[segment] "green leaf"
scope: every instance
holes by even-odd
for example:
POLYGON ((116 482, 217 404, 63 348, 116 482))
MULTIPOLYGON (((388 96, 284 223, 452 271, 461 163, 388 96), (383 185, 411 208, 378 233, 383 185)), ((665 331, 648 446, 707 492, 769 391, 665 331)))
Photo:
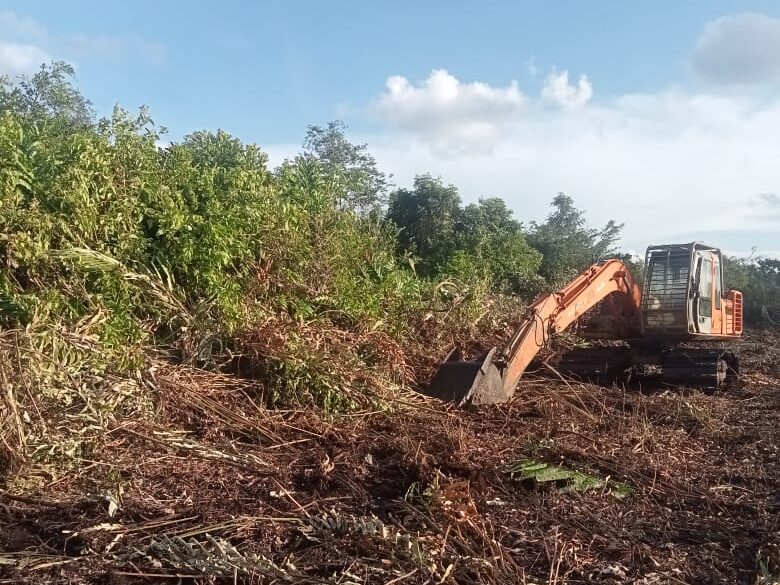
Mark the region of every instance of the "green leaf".
POLYGON ((611 496, 621 499, 633 494, 634 489, 627 484, 613 481, 609 478, 603 479, 595 475, 585 473, 565 467, 528 459, 523 459, 512 464, 506 469, 512 477, 518 475, 520 480, 533 480, 538 483, 561 482, 567 483, 560 488, 562 492, 571 491, 582 492, 607 487, 611 496))

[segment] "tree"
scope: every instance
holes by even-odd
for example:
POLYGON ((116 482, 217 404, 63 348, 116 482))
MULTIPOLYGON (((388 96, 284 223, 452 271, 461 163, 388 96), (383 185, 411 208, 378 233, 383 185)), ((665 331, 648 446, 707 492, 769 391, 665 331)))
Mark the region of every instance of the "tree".
POLYGON ((337 181, 343 192, 343 203, 358 212, 365 213, 379 208, 384 202, 389 183, 387 175, 377 169, 376 161, 368 151, 366 144, 353 144, 345 138, 346 125, 340 120, 330 121, 325 128, 313 125, 309 126, 303 143, 304 155, 318 159, 323 166, 328 176, 337 181))
POLYGON ((768 258, 738 258, 731 256, 724 256, 724 280, 726 289, 735 289, 743 292, 745 320, 752 322, 758 322, 765 320, 775 323, 780 323, 780 298, 777 293, 780 289, 780 260, 768 258))
POLYGON ((615 256, 617 252, 615 246, 623 226, 611 220, 601 229, 588 228, 584 213, 575 207, 573 199, 564 193, 559 193, 552 201, 553 211, 543 224, 532 223, 528 239, 532 246, 541 252, 543 256, 540 273, 552 288, 558 288, 579 272, 594 262, 604 258, 615 256))
POLYGON ((75 72, 71 65, 63 61, 55 61, 49 64, 42 64, 40 70, 31 76, 21 76, 16 82, 12 82, 6 77, 0 77, 0 113, 7 111, 30 118, 36 121, 59 125, 65 130, 81 129, 91 127, 94 121, 94 115, 91 104, 75 87, 73 83, 75 72))
POLYGON ((539 287, 537 273, 542 256, 529 245, 524 236, 522 225, 512 217, 512 212, 501 198, 487 198, 463 207, 456 188, 428 175, 415 177, 413 190, 400 189, 391 194, 387 218, 400 229, 398 237, 399 251, 403 254, 413 253, 418 262, 418 274, 440 278, 453 277, 470 282, 481 282, 494 291, 517 294, 533 292, 539 287))
POLYGON ((395 190, 390 196, 386 218, 399 228, 398 243, 400 253, 410 252, 418 258, 417 272, 426 276, 434 275, 456 250, 456 225, 459 218, 461 200, 457 188, 452 185, 445 185, 440 178, 435 178, 428 174, 415 176, 412 190, 404 189, 395 190))
POLYGON ((458 231, 464 235, 481 236, 488 232, 497 232, 516 231, 522 229, 521 223, 514 219, 512 212, 508 207, 503 199, 497 197, 481 198, 477 204, 469 204, 461 211, 458 223, 458 231))
POLYGON ((529 245, 524 234, 522 224, 513 218, 512 212, 501 198, 494 197, 482 199, 476 204, 470 204, 461 210, 455 228, 455 236, 458 253, 456 262, 450 262, 446 269, 454 271, 480 273, 490 282, 493 289, 503 292, 519 294, 535 292, 539 285, 537 273, 541 262, 541 254, 529 245))

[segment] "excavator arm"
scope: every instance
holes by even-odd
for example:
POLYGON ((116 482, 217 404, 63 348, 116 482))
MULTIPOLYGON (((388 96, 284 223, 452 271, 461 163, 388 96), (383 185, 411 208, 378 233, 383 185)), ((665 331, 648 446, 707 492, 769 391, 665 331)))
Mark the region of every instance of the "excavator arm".
POLYGON ((605 299, 604 308, 608 311, 622 339, 639 332, 641 290, 625 264, 616 259, 590 266, 559 292, 541 294, 528 308, 518 328, 504 349, 500 352, 495 347, 477 361, 463 361, 458 348, 452 351, 434 376, 428 394, 462 404, 488 404, 505 402, 513 395, 519 379, 541 348, 545 346, 551 334, 564 331, 585 313, 605 299))

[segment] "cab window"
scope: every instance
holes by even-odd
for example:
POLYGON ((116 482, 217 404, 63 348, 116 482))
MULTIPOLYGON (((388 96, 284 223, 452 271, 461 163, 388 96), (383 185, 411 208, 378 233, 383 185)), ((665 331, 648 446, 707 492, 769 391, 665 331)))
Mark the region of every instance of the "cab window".
POLYGON ((722 284, 722 269, 720 264, 716 259, 715 261, 715 306, 717 310, 721 310, 722 284))
POLYGON ((703 258, 700 266, 699 285, 699 315, 703 317, 711 316, 712 312, 712 306, 713 276, 712 272, 713 264, 711 258, 703 258))

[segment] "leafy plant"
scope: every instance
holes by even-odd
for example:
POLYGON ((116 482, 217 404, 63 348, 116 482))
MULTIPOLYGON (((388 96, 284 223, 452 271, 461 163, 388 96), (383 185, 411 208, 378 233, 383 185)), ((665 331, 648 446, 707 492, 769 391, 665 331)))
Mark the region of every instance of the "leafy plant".
POLYGON ((621 499, 633 494, 633 488, 627 484, 598 476, 531 459, 522 459, 510 465, 508 471, 513 477, 517 476, 521 480, 532 480, 538 483, 557 483, 562 484, 561 491, 576 491, 580 492, 598 489, 606 489, 611 496, 621 499))

